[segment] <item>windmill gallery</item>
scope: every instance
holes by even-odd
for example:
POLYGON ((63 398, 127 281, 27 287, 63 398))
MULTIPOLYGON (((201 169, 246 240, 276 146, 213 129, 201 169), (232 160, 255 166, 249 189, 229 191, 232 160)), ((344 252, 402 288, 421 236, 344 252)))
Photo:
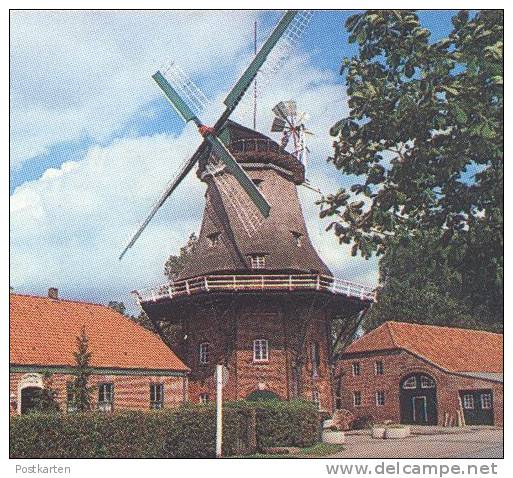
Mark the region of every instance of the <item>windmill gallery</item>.
MULTIPOLYGON (((317 403, 320 409, 330 412, 342 407, 335 401, 345 394, 336 388, 336 345, 346 337, 354 335, 358 317, 374 302, 374 289, 334 277, 315 250, 309 238, 297 192, 297 186, 311 187, 305 177, 306 129, 294 101, 280 102, 273 110, 276 116, 271 131, 282 133, 281 144, 258 132, 235 122, 229 118, 267 62, 279 60, 292 47, 308 24, 312 12, 289 11, 282 18, 224 101, 225 110, 210 128, 199 119, 202 103, 202 94, 175 64, 154 74, 153 78, 171 104, 183 119, 196 125, 202 140, 195 153, 183 163, 122 253, 120 260, 133 246, 160 208, 187 175, 197 166, 196 175, 206 186, 204 213, 198 240, 192 255, 176 279, 150 289, 134 291, 138 303, 163 339, 162 326, 169 323, 175 332, 171 342, 173 370, 162 362, 150 367, 134 356, 133 365, 138 386, 150 387, 150 404, 177 404, 187 400, 195 403, 215 400, 215 364, 223 364, 229 373, 223 396, 226 400, 275 398, 281 400, 303 398, 317 403), (171 390, 168 397, 163 386, 169 382, 171 390), (146 375, 152 380, 148 384, 140 377, 146 375), (292 153, 286 150, 288 143, 293 144, 292 153), (165 383, 159 377, 168 376, 165 383)), ((116 378, 124 375, 115 363, 99 364, 99 402, 113 401, 116 378)), ((496 377, 492 387, 481 375, 479 388, 486 388, 487 403, 492 404, 492 393, 499 394, 496 377)), ((31 400, 25 399, 19 385, 17 412, 31 400)), ((126 401, 126 408, 148 408, 142 397, 136 404, 126 401)), ((38 372, 25 364, 18 364, 20 374, 38 372)), ((93 309, 99 319, 106 311, 93 309)), ((441 411, 433 423, 443 419, 441 411)), ((148 345, 153 338, 143 337, 148 345)), ((466 387, 473 389, 467 377, 466 387)))

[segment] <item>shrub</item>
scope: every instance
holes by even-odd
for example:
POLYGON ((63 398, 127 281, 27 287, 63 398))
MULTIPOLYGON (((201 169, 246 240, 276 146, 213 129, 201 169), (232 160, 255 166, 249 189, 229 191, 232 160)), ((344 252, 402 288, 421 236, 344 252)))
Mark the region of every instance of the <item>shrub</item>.
POLYGON ((227 403, 227 408, 254 409, 256 422, 256 444, 259 451, 269 447, 288 446, 308 447, 313 445, 319 441, 321 428, 319 411, 313 402, 299 400, 287 401, 276 401, 270 400, 253 402, 239 401, 227 403))
POLYGON ((374 419, 371 415, 364 415, 359 417, 355 418, 351 424, 351 429, 355 430, 359 430, 372 428, 373 425, 375 420, 374 419))

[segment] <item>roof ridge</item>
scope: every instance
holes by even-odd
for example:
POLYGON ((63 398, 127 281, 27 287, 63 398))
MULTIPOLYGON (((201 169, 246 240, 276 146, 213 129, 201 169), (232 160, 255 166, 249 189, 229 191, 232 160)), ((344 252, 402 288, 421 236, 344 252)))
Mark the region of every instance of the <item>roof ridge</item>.
POLYGON ((394 321, 388 321, 383 324, 384 325, 386 325, 386 328, 389 334, 392 344, 394 347, 398 347, 398 345, 394 337, 392 324, 398 323, 394 321))
POLYGON ((438 329, 447 329, 452 330, 456 329, 459 331, 465 331, 473 333, 477 332, 480 333, 484 333, 494 335, 503 336, 503 333, 494 332, 480 329, 471 329, 463 327, 456 326, 442 325, 429 324, 425 324, 414 322, 407 322, 391 320, 383 323, 386 324, 395 324, 398 326, 404 326, 402 325, 417 327, 426 327, 438 329))
POLYGON ((68 302, 102 307, 118 312, 113 309, 107 305, 89 301, 72 299, 63 298, 53 299, 49 297, 45 296, 37 295, 33 294, 17 293, 12 292, 9 296, 29 297, 31 298, 40 299, 53 302, 68 302))

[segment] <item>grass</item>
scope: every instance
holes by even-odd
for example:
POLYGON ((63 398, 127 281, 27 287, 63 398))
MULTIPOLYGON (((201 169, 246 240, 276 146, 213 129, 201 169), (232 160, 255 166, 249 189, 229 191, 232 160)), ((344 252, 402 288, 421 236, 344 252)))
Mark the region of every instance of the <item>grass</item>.
POLYGON ((310 447, 300 449, 299 453, 291 454, 269 454, 257 453, 251 455, 237 456, 234 458, 298 458, 321 457, 329 456, 339 452, 344 449, 343 445, 322 443, 318 443, 310 447))

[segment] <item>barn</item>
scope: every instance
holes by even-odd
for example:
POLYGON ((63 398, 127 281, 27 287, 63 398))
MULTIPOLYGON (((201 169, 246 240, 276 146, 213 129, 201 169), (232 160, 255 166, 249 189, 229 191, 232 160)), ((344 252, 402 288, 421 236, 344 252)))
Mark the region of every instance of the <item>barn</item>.
POLYGON ((386 322, 357 340, 347 347, 337 365, 335 389, 337 408, 348 410, 357 417, 371 417, 375 422, 389 420, 406 424, 437 425, 455 424, 458 410, 463 410, 466 425, 503 425, 503 335, 484 331, 396 322, 386 322))
POLYGON ((89 379, 89 385, 93 388, 91 396, 93 408, 108 411, 126 409, 134 410, 177 406, 187 400, 189 370, 161 340, 157 335, 137 325, 128 318, 105 306, 92 303, 59 299, 57 289, 51 288, 47 297, 16 294, 10 294, 10 415, 27 413, 34 405, 34 397, 40 389, 51 386, 57 393, 57 400, 62 411, 73 411, 74 406, 70 390, 76 371, 74 353, 77 349, 76 338, 84 327, 89 343, 89 350, 92 354, 90 363, 92 374, 89 379))

